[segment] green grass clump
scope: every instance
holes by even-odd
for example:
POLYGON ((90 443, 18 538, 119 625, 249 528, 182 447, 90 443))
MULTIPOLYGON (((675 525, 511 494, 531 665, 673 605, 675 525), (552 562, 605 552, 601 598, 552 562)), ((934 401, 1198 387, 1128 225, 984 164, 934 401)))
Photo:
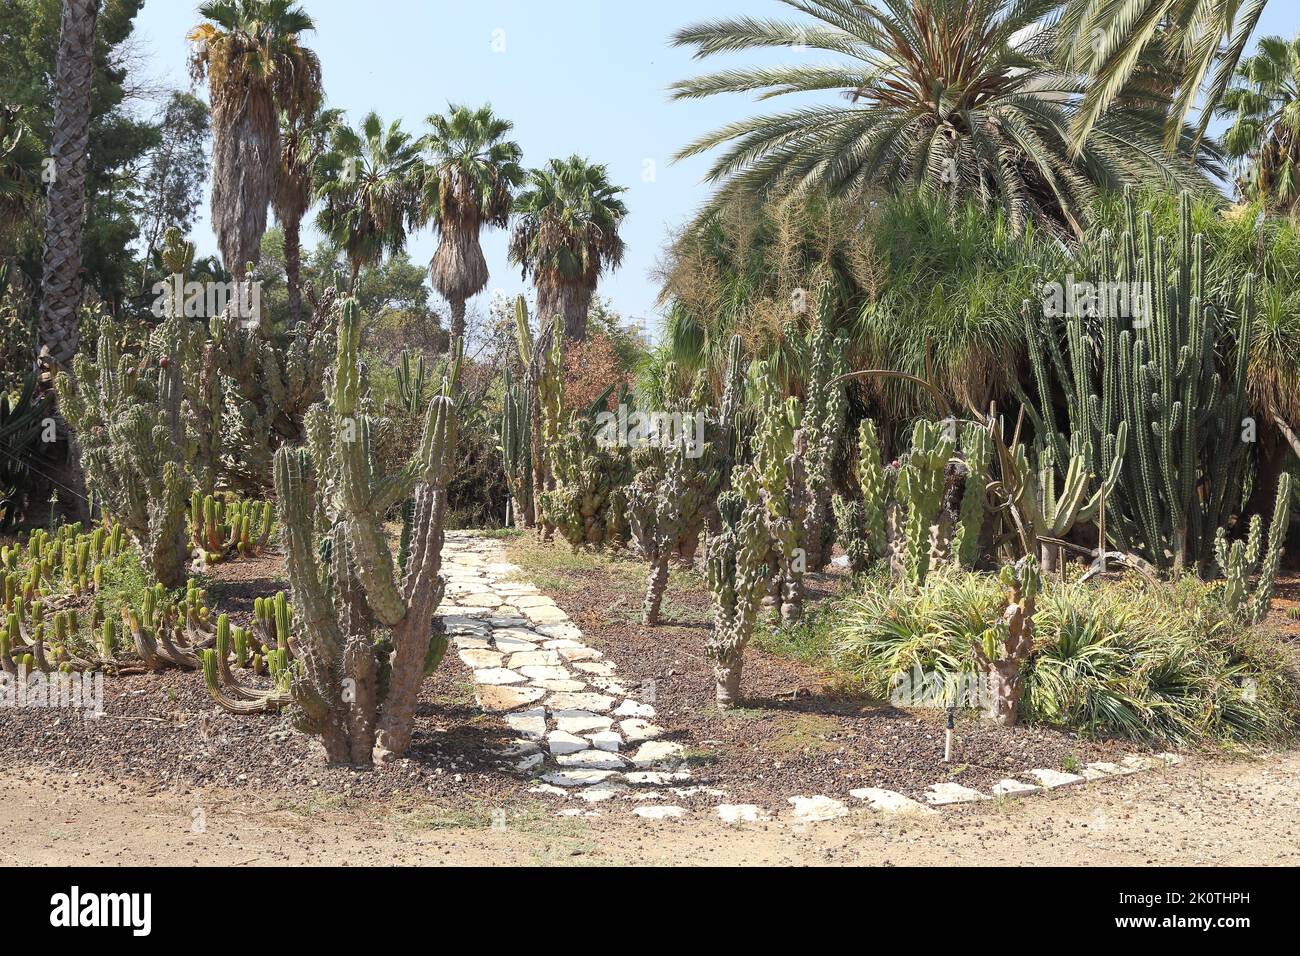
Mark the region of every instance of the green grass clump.
MULTIPOLYGON (((1118 735, 1145 742, 1181 745, 1204 741, 1277 742, 1296 736, 1300 694, 1283 648, 1269 631, 1242 626, 1223 606, 1213 587, 1188 576, 1158 586, 1134 575, 1116 584, 1046 582, 1035 612, 1035 651, 1027 665, 1021 715, 1024 722, 1072 728, 1093 736, 1118 735)), ((953 682, 973 669, 971 641, 981 639, 1002 614, 1005 597, 993 576, 945 569, 918 592, 903 592, 882 581, 868 581, 862 591, 845 602, 831 651, 833 659, 876 694, 887 697, 891 683, 915 667, 953 682)))

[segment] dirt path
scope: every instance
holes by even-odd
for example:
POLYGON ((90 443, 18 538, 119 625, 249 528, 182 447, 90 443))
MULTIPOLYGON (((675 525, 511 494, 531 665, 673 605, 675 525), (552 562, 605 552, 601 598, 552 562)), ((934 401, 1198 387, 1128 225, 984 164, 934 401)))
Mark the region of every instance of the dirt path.
POLYGON ((297 807, 216 791, 146 793, 42 770, 10 771, 0 778, 0 865, 237 865, 524 864, 599 865, 622 864, 847 864, 870 865, 1068 864, 1300 865, 1300 752, 1291 752, 1255 761, 1191 760, 1179 767, 1026 798, 951 809, 934 819, 906 820, 859 811, 847 820, 803 826, 781 822, 730 827, 702 814, 685 820, 656 822, 609 816, 591 819, 559 818, 546 802, 507 807, 503 815, 445 815, 433 804, 408 804, 399 810, 377 802, 297 807))

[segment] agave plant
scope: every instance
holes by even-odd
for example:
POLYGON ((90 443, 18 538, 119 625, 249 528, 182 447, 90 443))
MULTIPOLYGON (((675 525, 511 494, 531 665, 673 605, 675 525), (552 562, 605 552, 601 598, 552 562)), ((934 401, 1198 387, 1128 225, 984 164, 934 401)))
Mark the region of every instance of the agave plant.
POLYGON ((839 91, 842 104, 813 103, 732 123, 693 142, 678 154, 679 159, 723 148, 707 176, 721 186, 713 202, 816 191, 864 196, 878 189, 926 189, 954 199, 973 196, 983 207, 1002 207, 1017 230, 1032 218, 1075 232, 1080 232, 1089 198, 1100 188, 1148 180, 1183 186, 1205 186, 1204 171, 1218 171, 1214 154, 1196 150, 1190 129, 1182 131, 1176 159, 1160 154, 1161 111, 1137 106, 1100 118, 1075 154, 1069 148, 1069 129, 1086 82, 1052 64, 1059 37, 1050 17, 1060 0, 881 0, 875 5, 838 0, 780 0, 811 17, 810 21, 760 20, 748 17, 702 23, 681 30, 674 43, 694 48, 698 57, 756 48, 807 48, 835 55, 835 62, 725 70, 680 82, 672 88, 678 100, 727 93, 755 93, 761 98, 839 91))
POLYGON ((1237 70, 1234 85, 1225 92, 1218 113, 1233 120, 1223 139, 1224 149, 1238 170, 1238 189, 1248 199, 1264 201, 1270 208, 1282 211, 1293 209, 1300 198, 1300 36, 1288 41, 1278 36, 1260 38, 1258 53, 1242 61, 1237 70))

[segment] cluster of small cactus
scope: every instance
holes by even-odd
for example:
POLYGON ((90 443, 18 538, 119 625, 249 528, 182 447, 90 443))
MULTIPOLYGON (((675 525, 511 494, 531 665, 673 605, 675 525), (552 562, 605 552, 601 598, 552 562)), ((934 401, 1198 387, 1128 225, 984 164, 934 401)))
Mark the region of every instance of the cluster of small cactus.
POLYGON ((1036 557, 1028 554, 1013 564, 1004 565, 998 578, 1007 592, 1006 605, 1002 618, 971 643, 974 659, 987 673, 990 696, 990 716, 1003 726, 1013 726, 1017 721, 1020 701, 1023 693, 1023 667, 1033 653, 1034 621, 1037 595, 1041 589, 1042 582, 1036 557))
POLYGON ((197 491, 192 494, 190 505, 190 532, 192 544, 205 563, 217 562, 230 555, 242 557, 257 556, 266 546, 272 533, 274 524, 274 507, 270 502, 241 500, 236 498, 228 500, 214 495, 201 496, 197 491))
POLYGON ((138 606, 126 605, 120 610, 124 634, 132 641, 145 670, 154 671, 172 669, 197 670, 202 667, 200 653, 215 642, 215 630, 205 594, 194 579, 188 579, 183 596, 175 598, 160 583, 147 590, 138 606))
POLYGON ((1271 606, 1276 578, 1280 565, 1289 518, 1290 474, 1283 473, 1279 481, 1274 513, 1270 524, 1267 547, 1261 565, 1262 527, 1259 515, 1252 516, 1246 539, 1229 543, 1224 529, 1219 528, 1215 540, 1215 556, 1220 569, 1226 579, 1223 591, 1223 601, 1235 618, 1253 624, 1259 624, 1265 619, 1271 606), (1259 572, 1254 595, 1249 591, 1249 577, 1259 572))
POLYGON ((212 647, 202 650, 202 663, 205 682, 212 697, 222 709, 238 714, 278 711, 292 703, 291 685, 295 675, 293 645, 296 641, 291 635, 293 611, 285 593, 279 592, 273 598, 255 598, 253 627, 248 629, 232 624, 227 613, 217 617, 215 639, 212 647), (232 663, 239 668, 248 668, 255 674, 268 674, 271 680, 270 688, 253 688, 238 680, 232 668, 232 663))
POLYGON ((287 677, 296 727, 320 736, 331 763, 369 765, 375 754, 401 756, 411 742, 417 693, 431 661, 436 664, 445 650, 446 637, 434 634, 434 613, 446 587, 440 573, 448 483, 454 463, 457 431, 454 396, 460 361, 454 356, 440 392, 428 404, 421 443, 409 463, 393 476, 375 475, 370 448, 373 420, 362 411, 365 398, 359 356, 361 318, 354 299, 344 304, 328 400, 313 411, 307 448, 281 448, 275 454, 275 480, 286 559, 298 624, 292 643, 294 661, 287 677), (406 567, 399 573, 383 525, 383 515, 407 498, 414 501, 406 567), (317 522, 327 524, 327 547, 321 548, 317 522))
POLYGON ((1206 282, 1203 236, 1193 233, 1191 197, 1181 195, 1178 234, 1173 244, 1154 236, 1151 214, 1136 215, 1131 195, 1125 198, 1127 227, 1116 244, 1109 233, 1103 234, 1093 256, 1100 288, 1142 289, 1140 321, 1131 321, 1109 296, 1101 296, 1095 321, 1078 313, 1040 323, 1025 305, 1027 343, 1037 388, 1037 405, 1021 396, 1041 441, 1052 446, 1055 466, 1063 470, 1076 453, 1083 456, 1081 470, 1084 475, 1109 475, 1118 467, 1117 483, 1107 501, 1107 534, 1123 551, 1136 553, 1159 569, 1205 568, 1213 553, 1213 538, 1240 505, 1247 444, 1247 357, 1254 315, 1252 276, 1243 277, 1239 294, 1216 302, 1206 282), (1054 382, 1066 398, 1070 438, 1060 433, 1053 415, 1054 382), (1129 454, 1122 455, 1118 439, 1121 424, 1128 425, 1129 454))
POLYGON ((126 544, 125 530, 121 524, 103 525, 88 533, 82 532, 80 523, 61 526, 52 533, 40 528, 30 532, 25 546, 12 545, 0 548, 0 590, 7 600, 12 594, 20 594, 29 600, 63 591, 76 597, 101 590, 105 566, 123 561, 126 544))

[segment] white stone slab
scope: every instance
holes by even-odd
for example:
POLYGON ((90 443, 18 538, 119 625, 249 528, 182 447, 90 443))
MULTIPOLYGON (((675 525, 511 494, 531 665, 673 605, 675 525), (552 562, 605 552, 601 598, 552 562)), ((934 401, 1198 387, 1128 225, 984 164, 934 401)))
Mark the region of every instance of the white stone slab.
POLYGON ((800 822, 822 822, 847 816, 849 811, 845 804, 838 800, 822 795, 817 795, 812 797, 794 796, 787 799, 793 808, 792 812, 795 819, 800 822))
POLYGON ((921 816, 937 815, 938 811, 894 791, 880 788, 858 788, 850 791, 850 795, 867 803, 871 810, 884 813, 912 814, 921 816))

